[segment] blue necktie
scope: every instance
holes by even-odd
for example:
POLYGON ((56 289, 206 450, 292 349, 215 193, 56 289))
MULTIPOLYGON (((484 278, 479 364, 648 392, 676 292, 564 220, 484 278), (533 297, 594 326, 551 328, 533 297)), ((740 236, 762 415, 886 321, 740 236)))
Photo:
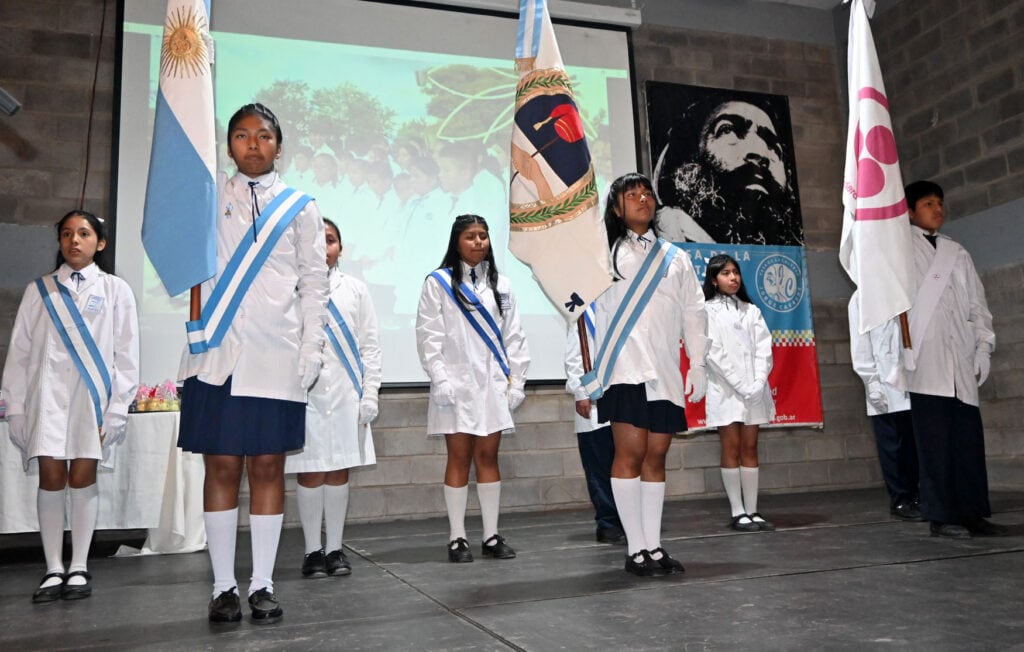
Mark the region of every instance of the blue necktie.
POLYGON ((475 269, 471 268, 470 272, 470 276, 472 284, 475 286, 477 278, 476 275, 475 269))
POLYGON ((639 243, 641 243, 642 247, 646 250, 646 249, 651 240, 644 236, 638 236, 637 239, 639 243))
POLYGON ((249 181, 248 183, 251 193, 251 207, 254 242, 257 242, 256 218, 260 215, 260 210, 258 206, 258 198, 256 192, 256 188, 259 184, 259 181, 249 181))
POLYGON ((76 291, 80 289, 81 282, 84 280, 84 276, 80 272, 76 271, 71 274, 70 278, 75 281, 76 291))

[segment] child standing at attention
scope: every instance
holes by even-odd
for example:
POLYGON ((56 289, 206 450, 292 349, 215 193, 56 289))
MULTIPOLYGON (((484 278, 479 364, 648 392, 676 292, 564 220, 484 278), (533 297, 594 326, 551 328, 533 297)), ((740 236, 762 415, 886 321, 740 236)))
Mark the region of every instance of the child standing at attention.
POLYGON ((428 435, 444 434, 447 448, 444 493, 450 528, 448 559, 455 564, 474 561, 466 538, 465 521, 470 466, 475 464, 478 496, 483 524, 482 555, 500 559, 513 558, 517 555, 498 532, 501 481, 497 458, 502 431, 513 429, 512 412, 522 403, 529 357, 525 336, 520 324, 516 301, 508 278, 497 273, 486 220, 476 215, 459 215, 452 224, 448 247, 440 268, 426 277, 417 310, 416 334, 419 359, 431 382, 427 421, 428 435))
POLYGON ((775 414, 775 406, 767 380, 772 367, 771 333, 759 309, 750 302, 738 264, 732 257, 721 253, 708 260, 703 287, 708 318, 708 386, 706 400, 706 426, 717 427, 721 442, 721 475, 731 509, 730 528, 739 531, 774 530, 774 526, 760 515, 757 509, 759 471, 757 450, 759 426, 771 422, 775 414))
POLYGON ((87 560, 98 513, 97 465, 125 436, 128 408, 138 387, 139 345, 138 320, 134 295, 126 282, 112 275, 104 253, 107 243, 103 221, 90 213, 78 210, 67 213, 57 224, 59 248, 56 271, 32 282, 26 289, 15 320, 0 388, 7 400, 10 437, 21 452, 26 472, 33 461, 38 467, 37 513, 47 571, 31 600, 36 603, 86 598, 92 595, 87 560), (66 574, 62 558, 65 512, 65 492, 70 487, 72 558, 66 574))
POLYGON ((643 577, 684 571, 682 563, 671 558, 660 542, 665 485, 665 460, 674 433, 687 430, 684 408, 685 398, 697 403, 705 393, 706 316, 703 295, 688 255, 658 237, 655 219, 656 204, 650 180, 635 172, 612 181, 604 214, 616 282, 595 301, 595 340, 598 350, 593 371, 583 378, 591 398, 597 397, 598 414, 611 423, 615 451, 611 474, 611 487, 627 542, 626 571, 643 577), (683 337, 691 366, 684 384, 679 367, 679 339, 683 337))
POLYGON ((337 225, 325 217, 326 259, 329 272, 330 294, 324 364, 317 380, 309 391, 306 409, 306 438, 304 450, 287 456, 284 472, 298 474, 296 492, 299 514, 305 540, 305 552, 301 573, 308 578, 349 575, 352 568, 341 546, 349 502, 349 468, 376 464, 370 423, 377 417, 382 365, 377 318, 366 283, 342 272, 338 264, 342 243, 337 225), (326 556, 321 541, 321 523, 326 523, 326 556))
POLYGON ((190 323, 190 352, 184 356, 178 378, 185 380, 178 445, 184 450, 205 455, 204 519, 215 583, 207 614, 211 622, 236 622, 242 619, 234 567, 240 481, 244 470, 248 475, 253 567, 248 596, 253 623, 275 623, 283 615, 272 581, 283 517, 285 452, 303 448, 305 437, 306 392, 320 371, 328 289, 324 227, 319 209, 312 199, 286 186, 275 171, 275 160, 280 156, 282 133, 277 117, 261 103, 240 107, 228 123, 228 153, 239 171, 219 189, 217 228, 217 275, 203 285, 205 346, 196 345, 197 331, 190 323), (241 265, 231 259, 249 251, 241 265))

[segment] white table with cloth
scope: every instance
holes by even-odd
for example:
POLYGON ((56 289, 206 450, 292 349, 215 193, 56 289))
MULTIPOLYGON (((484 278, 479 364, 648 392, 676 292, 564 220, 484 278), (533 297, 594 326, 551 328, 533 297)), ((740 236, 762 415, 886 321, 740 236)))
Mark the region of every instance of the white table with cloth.
MULTIPOLYGON (((145 529, 149 532, 141 554, 189 552, 204 549, 206 542, 203 514, 203 491, 204 469, 202 456, 181 451, 176 445, 179 420, 179 412, 148 412, 129 415, 124 443, 113 448, 110 469, 101 464, 98 470, 99 506, 97 529, 145 529)), ((0 423, 0 534, 38 531, 36 500, 38 485, 38 471, 33 467, 28 474, 23 471, 20 452, 10 441, 6 420, 0 423)))

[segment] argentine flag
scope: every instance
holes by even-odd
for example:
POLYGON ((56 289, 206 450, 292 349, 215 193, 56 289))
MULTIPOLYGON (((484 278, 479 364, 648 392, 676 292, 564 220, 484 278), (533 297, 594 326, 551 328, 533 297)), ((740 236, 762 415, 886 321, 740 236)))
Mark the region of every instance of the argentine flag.
POLYGON ((211 41, 209 37, 209 0, 168 0, 161 51, 159 87, 156 103, 154 130, 142 228, 142 241, 147 254, 170 296, 175 296, 213 276, 216 271, 215 219, 217 207, 215 133, 211 41))

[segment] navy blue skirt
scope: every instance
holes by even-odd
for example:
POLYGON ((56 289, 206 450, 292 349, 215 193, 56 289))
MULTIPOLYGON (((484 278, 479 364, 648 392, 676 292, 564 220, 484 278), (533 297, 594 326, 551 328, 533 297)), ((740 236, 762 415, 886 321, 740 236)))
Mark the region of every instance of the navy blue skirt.
POLYGON ((606 389, 602 397, 597 400, 597 409, 602 421, 627 423, 650 432, 671 434, 686 431, 687 427, 684 409, 667 400, 648 401, 644 384, 616 384, 606 389))
POLYGON ((221 387, 205 383, 193 376, 184 381, 182 396, 178 446, 188 452, 204 454, 250 456, 284 453, 304 448, 305 440, 305 403, 275 399, 230 395, 231 381, 230 376, 221 387))

